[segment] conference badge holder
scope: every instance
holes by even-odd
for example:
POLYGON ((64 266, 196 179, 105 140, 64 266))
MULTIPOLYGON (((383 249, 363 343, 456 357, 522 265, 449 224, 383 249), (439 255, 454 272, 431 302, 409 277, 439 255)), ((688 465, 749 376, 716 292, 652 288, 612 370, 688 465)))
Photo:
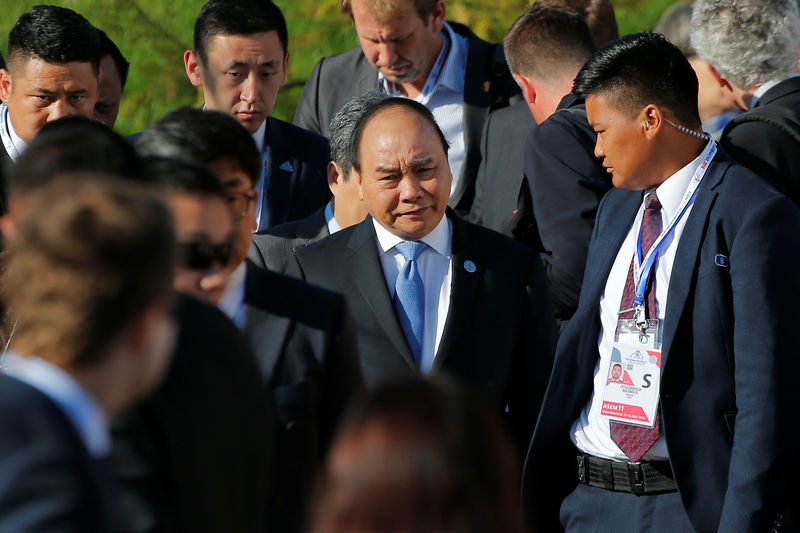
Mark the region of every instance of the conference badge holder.
POLYGON ((611 421, 650 427, 654 426, 658 407, 661 373, 661 346, 659 333, 660 323, 658 319, 642 320, 634 319, 619 319, 607 373, 606 383, 603 391, 601 416, 611 421))

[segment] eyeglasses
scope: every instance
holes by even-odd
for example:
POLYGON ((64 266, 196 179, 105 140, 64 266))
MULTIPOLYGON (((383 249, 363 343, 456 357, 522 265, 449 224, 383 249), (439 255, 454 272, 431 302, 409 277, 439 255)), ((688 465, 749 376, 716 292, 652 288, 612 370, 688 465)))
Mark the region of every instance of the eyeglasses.
POLYGON ((215 262, 224 267, 229 263, 234 245, 233 241, 216 245, 204 242, 177 243, 176 248, 178 264, 183 267, 192 270, 207 270, 211 268, 215 262))
POLYGON ((254 201, 257 197, 257 192, 251 190, 246 191, 226 191, 228 203, 234 214, 235 220, 239 220, 247 216, 247 211, 251 201, 254 201))

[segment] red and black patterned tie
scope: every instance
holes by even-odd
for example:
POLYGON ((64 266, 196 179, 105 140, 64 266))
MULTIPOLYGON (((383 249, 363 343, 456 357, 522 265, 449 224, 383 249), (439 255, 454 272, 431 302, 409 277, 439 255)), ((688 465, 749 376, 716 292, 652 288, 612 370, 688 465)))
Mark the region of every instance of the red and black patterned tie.
MULTIPOLYGON (((660 416, 657 411, 654 427, 651 428, 612 421, 610 425, 611 438, 629 459, 634 462, 639 461, 658 439, 660 431, 660 416)), ((642 253, 644 257, 662 230, 661 204, 654 190, 649 196, 645 206, 640 233, 642 253)), ((633 313, 635 290, 633 275, 634 262, 632 258, 619 310, 631 310, 621 314, 618 318, 625 319, 633 318, 633 313)), ((655 276, 654 271, 650 276, 645 292, 646 310, 646 318, 657 318, 655 282, 655 276)), ((652 270, 656 270, 654 261, 652 270)))

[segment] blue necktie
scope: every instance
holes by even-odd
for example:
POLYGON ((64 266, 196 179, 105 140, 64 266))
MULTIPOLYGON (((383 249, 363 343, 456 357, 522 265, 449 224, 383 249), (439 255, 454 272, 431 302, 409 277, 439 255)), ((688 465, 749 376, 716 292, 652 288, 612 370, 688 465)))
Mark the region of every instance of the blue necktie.
POLYGON ((412 353, 418 365, 421 363, 422 346, 425 320, 425 302, 423 282, 418 269, 417 259, 427 245, 418 241, 403 241, 394 247, 402 254, 406 261, 399 273, 395 285, 394 306, 400 323, 412 353))

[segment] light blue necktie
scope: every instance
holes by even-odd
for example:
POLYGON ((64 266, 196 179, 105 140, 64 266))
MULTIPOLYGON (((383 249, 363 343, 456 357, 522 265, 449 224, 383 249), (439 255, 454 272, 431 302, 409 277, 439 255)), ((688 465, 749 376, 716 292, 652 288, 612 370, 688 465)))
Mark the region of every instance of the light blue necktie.
POLYGON ((405 264, 399 273, 395 285, 395 291, 394 304, 398 318, 412 353, 418 365, 421 363, 422 347, 425 318, 425 302, 423 282, 418 269, 417 259, 427 245, 418 241, 404 241, 394 246, 406 260, 405 264))

